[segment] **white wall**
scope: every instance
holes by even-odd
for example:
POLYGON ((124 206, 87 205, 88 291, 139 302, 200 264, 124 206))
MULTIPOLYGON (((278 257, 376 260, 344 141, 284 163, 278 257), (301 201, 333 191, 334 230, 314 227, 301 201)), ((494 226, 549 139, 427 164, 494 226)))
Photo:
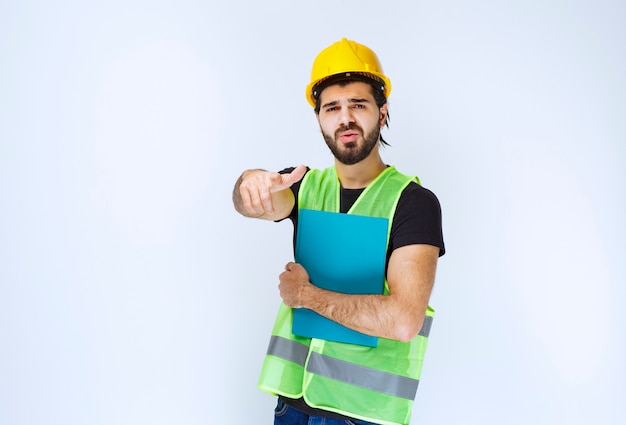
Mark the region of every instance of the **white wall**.
POLYGON ((247 220, 236 215, 229 201, 232 184, 243 168, 277 168, 304 163, 320 168, 331 162, 303 94, 313 58, 320 50, 345 35, 376 49, 393 84, 385 160, 407 173, 416 173, 439 197, 444 210, 444 231, 448 252, 441 260, 432 305, 438 310, 412 423, 468 424, 621 424, 625 413, 625 228, 626 90, 625 7, 621 1, 565 1, 309 2, 179 2, 128 1, 86 2, 4 1, 0 6, 0 424, 166 424, 271 423, 274 400, 255 387, 278 301, 277 275, 291 256, 291 225, 247 220))

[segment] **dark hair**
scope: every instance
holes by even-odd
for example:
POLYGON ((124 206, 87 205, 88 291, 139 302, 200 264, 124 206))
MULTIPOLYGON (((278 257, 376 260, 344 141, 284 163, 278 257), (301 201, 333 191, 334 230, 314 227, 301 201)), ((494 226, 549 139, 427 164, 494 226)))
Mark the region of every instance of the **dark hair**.
MULTIPOLYGON (((358 76, 362 78, 349 78, 333 79, 332 77, 320 83, 313 88, 313 92, 315 97, 315 113, 319 115, 321 106, 319 102, 319 98, 323 90, 328 87, 335 84, 344 87, 349 84, 357 81, 366 82, 371 86, 374 99, 379 110, 387 101, 381 86, 378 82, 369 78, 358 76)), ((391 146, 388 142, 385 141, 381 133, 380 138, 381 145, 391 146)), ((387 113, 385 124, 389 128, 389 112, 387 113)), ((352 77, 354 77, 353 73, 352 77)))

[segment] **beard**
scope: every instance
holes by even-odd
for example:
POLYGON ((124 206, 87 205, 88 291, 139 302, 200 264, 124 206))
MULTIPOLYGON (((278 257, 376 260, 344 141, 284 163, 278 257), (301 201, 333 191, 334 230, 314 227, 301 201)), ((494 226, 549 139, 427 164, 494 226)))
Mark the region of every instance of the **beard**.
POLYGON ((353 165, 367 158, 378 143, 380 134, 380 128, 376 127, 369 133, 365 137, 363 129, 355 124, 351 123, 350 125, 341 127, 335 132, 334 137, 326 133, 322 129, 322 133, 327 145, 337 160, 346 165, 353 165), (359 146, 358 142, 342 143, 338 141, 340 133, 347 130, 353 130, 358 132, 364 140, 363 144, 359 146))

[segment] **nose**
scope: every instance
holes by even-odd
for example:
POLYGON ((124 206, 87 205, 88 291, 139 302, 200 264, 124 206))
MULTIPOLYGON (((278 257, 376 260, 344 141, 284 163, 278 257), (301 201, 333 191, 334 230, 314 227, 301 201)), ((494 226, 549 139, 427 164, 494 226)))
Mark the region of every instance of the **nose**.
POLYGON ((351 108, 347 107, 345 107, 341 109, 340 116, 340 122, 341 126, 348 126, 353 123, 355 122, 353 114, 351 108))

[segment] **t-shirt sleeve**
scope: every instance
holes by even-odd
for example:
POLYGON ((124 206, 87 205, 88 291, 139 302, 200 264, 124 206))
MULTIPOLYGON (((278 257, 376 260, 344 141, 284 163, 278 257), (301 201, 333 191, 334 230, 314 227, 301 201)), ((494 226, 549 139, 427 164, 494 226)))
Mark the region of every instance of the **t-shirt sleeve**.
POLYGON ((403 246, 415 244, 426 244, 435 246, 440 249, 439 256, 445 255, 445 247, 443 238, 441 205, 435 193, 413 182, 404 189, 397 206, 392 225, 389 249, 389 254, 395 249, 403 246))

